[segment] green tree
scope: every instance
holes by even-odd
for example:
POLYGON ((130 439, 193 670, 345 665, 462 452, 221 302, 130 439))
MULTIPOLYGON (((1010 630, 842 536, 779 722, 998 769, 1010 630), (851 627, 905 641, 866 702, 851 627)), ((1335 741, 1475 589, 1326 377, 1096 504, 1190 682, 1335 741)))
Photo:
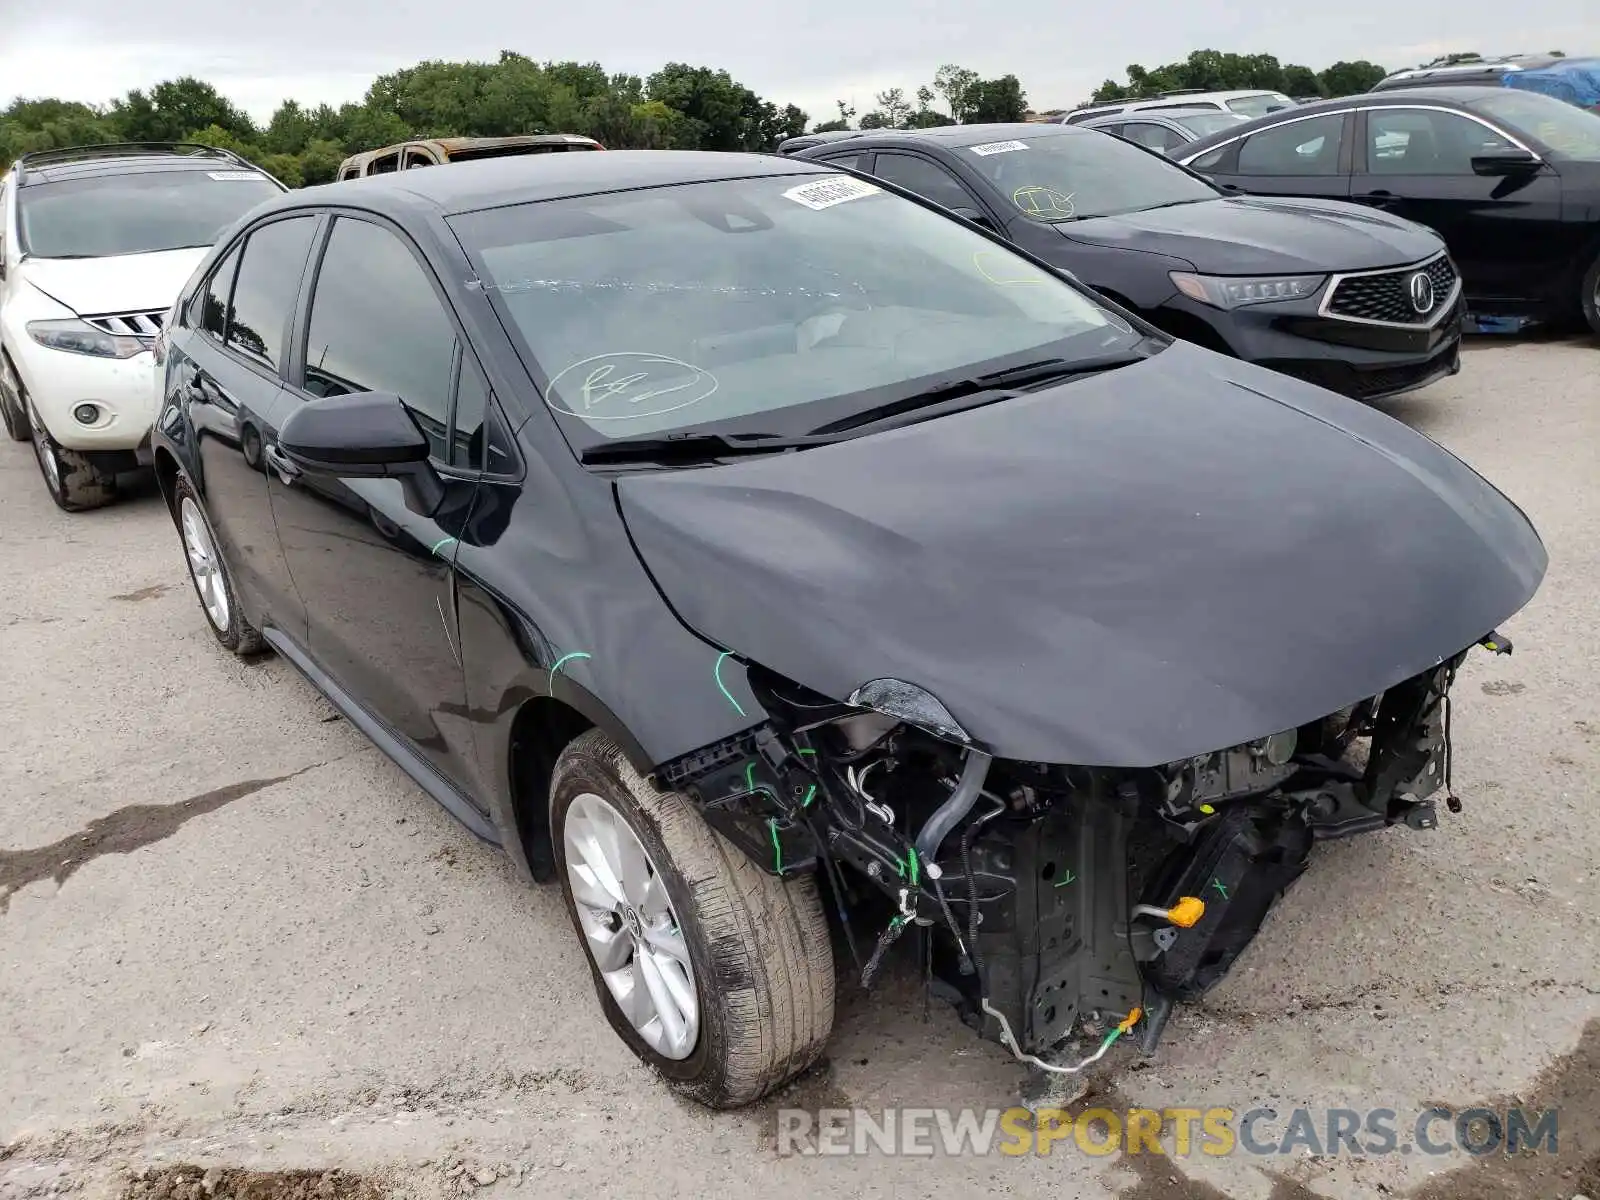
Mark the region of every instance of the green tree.
POLYGON ((970 92, 978 80, 977 72, 951 64, 944 64, 934 75, 933 88, 944 97, 952 117, 956 123, 964 123, 971 106, 970 92))
POLYGON ((911 103, 906 99, 903 88, 894 87, 876 94, 876 102, 888 128, 904 128, 912 112, 911 103))
POLYGON ((290 188, 298 188, 304 186, 303 168, 300 157, 294 154, 277 153, 267 155, 254 161, 265 170, 290 188))
POLYGON ((1346 96, 1368 91, 1389 74, 1383 67, 1365 60, 1336 62, 1321 73, 1320 78, 1323 94, 1332 97, 1346 96))
POLYGON ((863 130, 894 128, 888 117, 882 112, 874 109, 861 117, 858 127, 863 130))
POLYGON ((320 139, 311 141, 298 156, 303 186, 310 186, 332 182, 335 178, 339 167, 346 156, 344 146, 338 141, 320 139))
POLYGON ((1018 122, 1024 120, 1026 112, 1025 94, 1016 75, 1007 75, 997 79, 975 81, 967 91, 969 107, 965 120, 976 123, 1001 122, 1018 122))
POLYGON ((261 139, 262 145, 270 152, 281 154, 298 155, 313 138, 313 118, 304 111, 297 101, 290 99, 284 101, 274 113, 261 139))
POLYGON ((670 62, 646 80, 645 91, 648 98, 661 101, 698 124, 701 132, 697 148, 728 151, 760 149, 765 145, 768 131, 762 126, 769 117, 755 93, 733 80, 727 71, 670 62))
POLYGON ((1283 67, 1283 86, 1282 90, 1293 96, 1321 95, 1321 83, 1316 73, 1308 67, 1290 64, 1283 67))
POLYGON ((190 76, 158 83, 147 96, 142 90, 134 89, 111 105, 109 116, 124 139, 131 141, 179 141, 191 130, 215 127, 238 139, 254 140, 259 134, 248 115, 220 95, 212 85, 190 76))
POLYGON ((820 122, 813 126, 812 133, 823 133, 845 131, 851 128, 848 122, 844 120, 834 120, 825 122, 820 122))

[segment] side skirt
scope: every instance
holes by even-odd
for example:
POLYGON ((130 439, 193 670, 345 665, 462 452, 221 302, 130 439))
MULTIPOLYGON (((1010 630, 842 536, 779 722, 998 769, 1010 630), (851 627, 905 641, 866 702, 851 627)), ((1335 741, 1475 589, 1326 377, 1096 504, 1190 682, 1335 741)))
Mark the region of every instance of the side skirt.
POLYGON ((316 665, 302 649, 278 630, 269 627, 263 630, 263 638, 274 650, 299 670, 340 712, 354 727, 364 734, 420 787, 471 832, 486 843, 499 847, 500 839, 495 827, 454 785, 316 665))

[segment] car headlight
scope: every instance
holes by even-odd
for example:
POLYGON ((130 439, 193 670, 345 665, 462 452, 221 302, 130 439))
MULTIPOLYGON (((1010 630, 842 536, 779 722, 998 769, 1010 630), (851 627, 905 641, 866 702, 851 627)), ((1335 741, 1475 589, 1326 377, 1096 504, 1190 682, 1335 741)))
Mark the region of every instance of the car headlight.
POLYGON ((27 331, 36 343, 51 349, 103 358, 124 359, 130 358, 146 350, 147 346, 138 338, 105 333, 79 319, 33 321, 27 324, 27 331))
POLYGON ((1174 285, 1185 295, 1199 302, 1222 309, 1231 309, 1252 304, 1306 298, 1315 294, 1326 281, 1327 275, 1238 277, 1205 275, 1183 272, 1170 272, 1169 276, 1174 285))

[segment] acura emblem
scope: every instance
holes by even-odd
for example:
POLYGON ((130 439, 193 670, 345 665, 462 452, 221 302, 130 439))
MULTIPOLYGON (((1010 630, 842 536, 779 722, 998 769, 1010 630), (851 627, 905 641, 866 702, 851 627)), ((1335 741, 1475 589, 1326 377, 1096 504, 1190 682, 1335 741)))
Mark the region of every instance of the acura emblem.
POLYGON ((1410 302, 1413 308, 1419 315, 1428 313, 1433 307, 1435 302, 1434 286, 1430 277, 1426 272, 1419 271, 1410 278, 1408 285, 1410 302))

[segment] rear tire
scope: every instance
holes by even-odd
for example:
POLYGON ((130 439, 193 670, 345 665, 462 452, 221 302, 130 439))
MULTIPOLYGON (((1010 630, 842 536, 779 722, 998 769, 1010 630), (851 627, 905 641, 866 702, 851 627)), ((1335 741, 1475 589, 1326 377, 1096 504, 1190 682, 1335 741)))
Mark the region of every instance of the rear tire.
MULTIPOLYGON (((82 512, 107 505, 117 498, 116 476, 97 469, 83 454, 59 446, 50 434, 36 410, 29 404, 30 435, 35 455, 46 487, 58 507, 67 512, 82 512)), ((27 403, 26 392, 19 392, 23 402, 27 403)))
POLYGON ((1581 285, 1580 302, 1582 315, 1590 331, 1600 337, 1600 257, 1598 255, 1585 274, 1581 285))
POLYGON ((263 636, 245 618, 239 605, 226 564, 201 503, 191 483, 185 476, 179 475, 174 485, 173 511, 188 570, 208 626, 224 648, 240 656, 256 654, 263 649, 263 636))
POLYGON ((814 876, 783 880, 766 873, 711 829, 686 796, 661 790, 635 771, 612 740, 595 728, 571 742, 558 761, 551 779, 551 827, 565 904, 588 957, 602 1009, 619 1037, 678 1092, 712 1108, 731 1110, 759 1099, 817 1061, 831 1031, 834 1012, 834 966, 831 942, 814 876), (698 1036, 661 1054, 646 1038, 661 1041, 661 1025, 636 1027, 640 1009, 625 998, 634 1016, 624 1013, 612 991, 630 970, 647 985, 651 968, 630 945, 653 955, 648 932, 630 940, 630 931, 650 930, 654 921, 656 937, 670 925, 671 940, 686 953, 698 1036), (614 817, 626 827, 608 844, 623 844, 630 832, 649 861, 621 858, 636 865, 631 880, 625 870, 620 881, 624 896, 597 896, 588 848, 607 842, 606 822, 614 817), (612 969, 603 973, 597 954, 606 955, 612 969), (665 886, 665 909, 656 885, 665 886))

